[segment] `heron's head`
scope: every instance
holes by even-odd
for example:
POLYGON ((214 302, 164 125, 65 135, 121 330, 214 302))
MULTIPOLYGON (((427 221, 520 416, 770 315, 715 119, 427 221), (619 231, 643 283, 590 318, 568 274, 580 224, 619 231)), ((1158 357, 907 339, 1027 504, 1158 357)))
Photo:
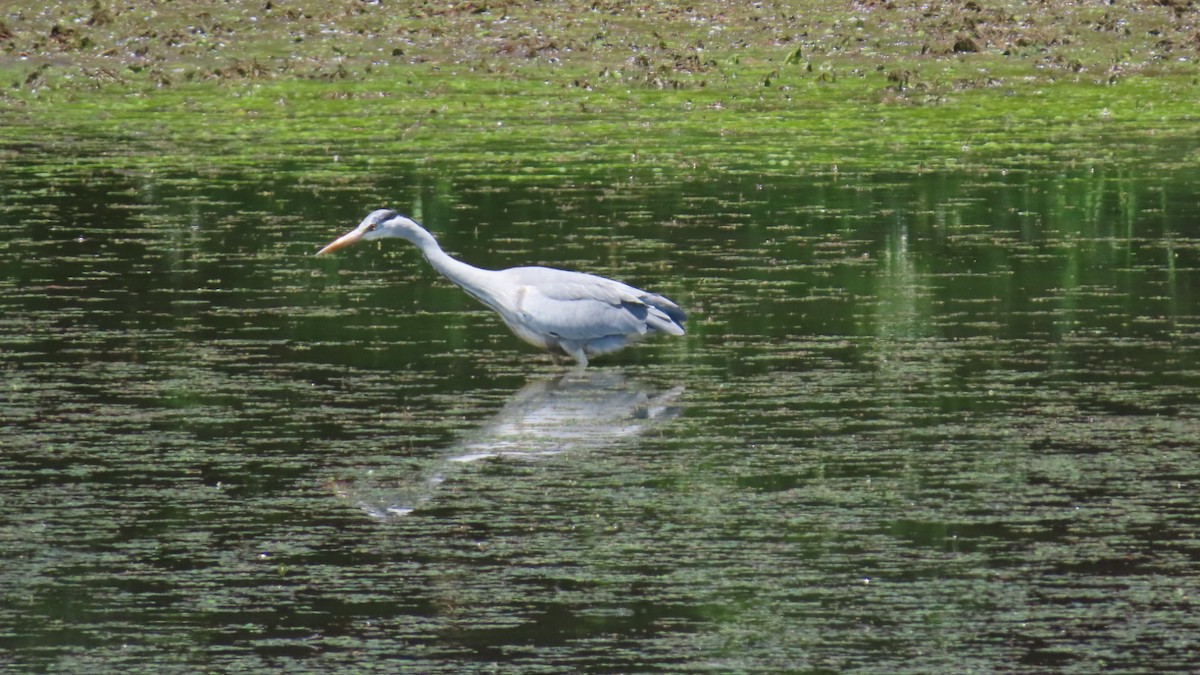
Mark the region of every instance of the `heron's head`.
POLYGON ((317 255, 322 255, 342 248, 359 241, 366 241, 391 237, 397 237, 411 240, 423 233, 427 234, 415 221, 390 209, 380 209, 372 212, 354 229, 337 239, 318 251, 317 255))

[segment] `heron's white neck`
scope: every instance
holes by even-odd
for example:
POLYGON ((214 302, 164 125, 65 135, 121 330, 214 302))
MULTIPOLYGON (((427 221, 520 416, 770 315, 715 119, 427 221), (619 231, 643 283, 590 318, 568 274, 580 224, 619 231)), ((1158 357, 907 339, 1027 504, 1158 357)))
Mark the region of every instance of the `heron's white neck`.
POLYGON ((494 308, 502 302, 502 298, 496 296, 494 292, 496 286, 490 281, 495 271, 482 269, 456 259, 443 251, 432 234, 424 229, 405 231, 406 238, 416 245, 433 268, 449 280, 483 303, 494 308))

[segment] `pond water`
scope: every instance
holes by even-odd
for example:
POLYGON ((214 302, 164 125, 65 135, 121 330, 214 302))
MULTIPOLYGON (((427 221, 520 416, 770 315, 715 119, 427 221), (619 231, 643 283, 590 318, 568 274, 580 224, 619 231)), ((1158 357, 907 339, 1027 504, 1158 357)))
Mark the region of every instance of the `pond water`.
POLYGON ((799 166, 530 165, 381 161, 359 170, 343 169, 321 149, 248 167, 212 163, 115 171, 48 146, 21 149, 0 177, 0 557, 0 661, 28 670, 362 670, 563 672, 586 671, 1016 672, 1189 671, 1200 667, 1200 415, 1200 230, 1196 207, 1200 175, 1189 163, 1009 161, 1001 168, 859 172, 799 166), (512 337, 498 320, 434 274, 408 243, 365 244, 319 259, 312 253, 383 204, 417 215, 452 253, 482 267, 544 263, 613 276, 673 298, 691 312, 687 337, 647 342, 573 375, 512 337))

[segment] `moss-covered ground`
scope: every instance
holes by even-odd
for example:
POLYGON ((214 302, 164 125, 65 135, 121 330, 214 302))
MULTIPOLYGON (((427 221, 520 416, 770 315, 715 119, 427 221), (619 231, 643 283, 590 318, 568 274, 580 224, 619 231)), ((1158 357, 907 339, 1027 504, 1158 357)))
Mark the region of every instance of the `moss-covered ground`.
MULTIPOLYGON (((228 160, 291 143, 401 143, 408 154, 473 157, 516 150, 551 162, 679 153, 736 166, 739 161, 831 166, 996 161, 1042 155, 1071 159, 1071 142, 1087 138, 1089 156, 1099 146, 1135 159, 1143 143, 1195 139, 1200 88, 1200 6, 1186 0, 1092 1, 1066 3, 969 0, 965 2, 613 2, 293 2, 286 0, 220 3, 191 1, 132 3, 15 1, 0 14, 0 139, 11 154, 25 144, 95 135, 153 149, 142 158, 211 149, 218 142, 228 160)), ((1195 163, 1194 151, 1183 149, 1179 160, 1195 163)))

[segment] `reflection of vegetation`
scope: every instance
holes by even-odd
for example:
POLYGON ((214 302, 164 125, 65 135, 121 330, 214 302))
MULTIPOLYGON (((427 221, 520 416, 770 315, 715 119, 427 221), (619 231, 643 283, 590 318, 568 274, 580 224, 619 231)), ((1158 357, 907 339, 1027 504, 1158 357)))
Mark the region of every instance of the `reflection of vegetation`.
POLYGON ((918 272, 909 249, 909 233, 903 223, 896 223, 888 235, 886 247, 882 252, 882 261, 875 294, 879 305, 874 317, 873 333, 882 338, 914 338, 928 336, 932 312, 926 301, 928 276, 918 272))

